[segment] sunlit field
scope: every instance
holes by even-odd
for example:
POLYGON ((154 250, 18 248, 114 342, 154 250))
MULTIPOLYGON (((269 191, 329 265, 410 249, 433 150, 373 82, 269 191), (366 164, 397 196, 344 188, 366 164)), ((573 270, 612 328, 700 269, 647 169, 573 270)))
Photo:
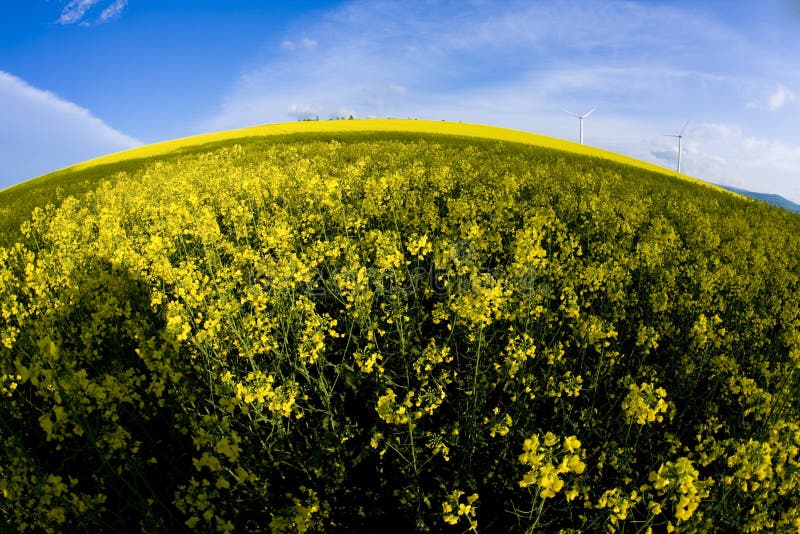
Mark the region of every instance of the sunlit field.
POLYGON ((0 522, 20 531, 372 532, 388 524, 404 532, 797 532, 800 524, 800 218, 645 163, 565 141, 489 127, 422 121, 318 121, 261 127, 153 145, 88 162, 0 192, 0 522))
POLYGON ((104 156, 45 175, 0 192, 0 242, 4 241, 4 235, 10 233, 12 242, 21 217, 27 217, 32 208, 95 188, 97 182, 112 177, 116 172, 137 170, 152 160, 173 157, 180 154, 201 152, 237 143, 289 141, 293 140, 331 140, 346 136, 351 139, 383 133, 395 137, 413 137, 419 134, 430 134, 513 142, 600 158, 664 174, 682 177, 710 187, 714 186, 642 161, 592 147, 541 135, 489 126, 438 121, 394 119, 363 119, 359 120, 307 121, 259 126, 202 135, 153 144, 104 156))

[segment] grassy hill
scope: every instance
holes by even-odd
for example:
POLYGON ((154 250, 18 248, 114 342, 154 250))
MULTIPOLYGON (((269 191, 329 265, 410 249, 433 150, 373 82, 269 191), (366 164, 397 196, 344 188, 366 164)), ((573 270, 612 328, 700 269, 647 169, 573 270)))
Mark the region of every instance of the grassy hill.
POLYGON ((0 397, 0 531, 77 531, 370 532, 391 525, 403 531, 570 532, 797 531, 800 521, 800 217, 620 155, 530 134, 474 125, 390 120, 313 122, 252 128, 153 145, 87 162, 0 192, 0 397))

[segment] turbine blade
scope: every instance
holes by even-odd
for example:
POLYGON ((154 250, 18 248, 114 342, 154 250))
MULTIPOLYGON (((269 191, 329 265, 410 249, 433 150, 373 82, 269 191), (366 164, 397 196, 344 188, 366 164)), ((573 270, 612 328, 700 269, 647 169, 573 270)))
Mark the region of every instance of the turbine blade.
POLYGON ((682 136, 685 130, 689 123, 688 119, 680 132, 681 137, 682 136))
POLYGON ((565 109, 566 108, 561 108, 562 110, 563 111, 577 118, 579 118, 581 117, 577 114, 565 109))
POLYGON ((583 114, 583 118, 586 118, 593 113, 596 109, 597 108, 592 108, 589 112, 584 115, 583 114))

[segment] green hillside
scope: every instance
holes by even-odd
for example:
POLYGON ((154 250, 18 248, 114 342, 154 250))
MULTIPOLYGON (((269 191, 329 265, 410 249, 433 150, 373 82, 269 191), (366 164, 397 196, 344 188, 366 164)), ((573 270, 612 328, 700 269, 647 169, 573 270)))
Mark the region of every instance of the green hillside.
POLYGON ((794 532, 800 520, 800 217, 680 175, 587 147, 508 130, 424 121, 353 121, 337 131, 331 123, 231 132, 136 149, 48 175, 0 193, 0 526, 12 531, 372 532, 390 525, 402 531, 479 532, 794 532))

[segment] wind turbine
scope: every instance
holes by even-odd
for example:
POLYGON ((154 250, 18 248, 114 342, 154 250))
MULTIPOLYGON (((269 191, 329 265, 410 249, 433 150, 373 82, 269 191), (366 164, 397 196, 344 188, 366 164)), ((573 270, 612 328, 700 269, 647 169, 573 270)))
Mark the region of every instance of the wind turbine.
POLYGON ((681 171, 681 164, 682 142, 683 134, 685 130, 688 125, 689 121, 687 121, 684 126, 681 130, 679 134, 675 135, 676 134, 665 134, 665 136, 674 137, 678 138, 678 147, 677 168, 677 172, 680 173, 681 171))
POLYGON ((583 144, 583 123, 584 119, 589 117, 596 108, 591 108, 593 109, 583 115, 579 115, 563 108, 562 107, 562 111, 563 111, 579 119, 580 125, 580 144, 583 144))

